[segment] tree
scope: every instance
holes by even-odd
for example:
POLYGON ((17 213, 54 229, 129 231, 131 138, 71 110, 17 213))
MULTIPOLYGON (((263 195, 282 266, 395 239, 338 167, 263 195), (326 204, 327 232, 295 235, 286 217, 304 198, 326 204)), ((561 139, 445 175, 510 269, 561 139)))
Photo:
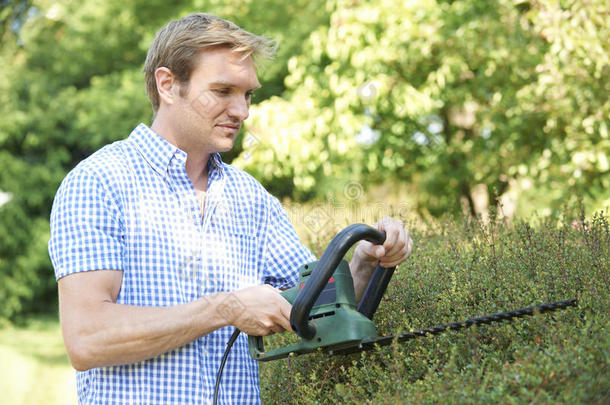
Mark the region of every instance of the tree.
POLYGON ((608 49, 607 4, 602 1, 556 3, 549 1, 532 2, 494 1, 411 1, 379 0, 367 2, 340 0, 327 2, 332 12, 329 25, 317 28, 311 35, 302 54, 290 60, 286 98, 273 98, 256 107, 249 129, 258 142, 236 162, 270 185, 290 183, 302 198, 328 192, 332 180, 368 182, 391 180, 411 183, 417 194, 418 211, 436 214, 460 211, 462 203, 474 214, 473 188, 482 185, 491 202, 521 181, 533 181, 539 190, 545 187, 560 188, 556 201, 584 189, 599 197, 608 187, 607 96, 608 49))
MULTIPOLYGON (((263 98, 282 93, 287 60, 291 53, 298 53, 311 28, 324 22, 327 17, 321 2, 298 0, 285 7, 280 0, 263 0, 255 4, 238 1, 194 0, 190 1, 88 0, 79 2, 42 0, 22 1, 3 0, 0 15, 0 115, 0 191, 11 193, 12 200, 0 207, 0 299, 3 305, 0 309, 0 320, 54 307, 56 286, 46 247, 49 236, 49 216, 54 195, 63 177, 80 161, 104 145, 126 137, 138 122, 150 123, 152 112, 146 96, 142 67, 149 46, 157 30, 168 21, 199 10, 205 10, 229 19, 256 33, 279 38, 283 46, 274 63, 263 66, 263 98)), ((230 161, 234 155, 228 154, 224 159, 230 161)))

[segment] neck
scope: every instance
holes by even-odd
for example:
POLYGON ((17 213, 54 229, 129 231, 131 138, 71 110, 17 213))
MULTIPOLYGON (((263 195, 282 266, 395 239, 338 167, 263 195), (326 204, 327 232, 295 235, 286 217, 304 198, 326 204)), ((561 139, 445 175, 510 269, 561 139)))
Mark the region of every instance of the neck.
POLYGON ((180 136, 181 132, 172 125, 172 121, 168 119, 162 111, 159 110, 150 128, 156 133, 170 143, 183 151, 187 154, 187 160, 185 169, 189 178, 197 191, 205 191, 207 188, 207 180, 208 176, 207 165, 211 153, 203 152, 201 147, 190 142, 186 136, 180 136))
POLYGON ((195 159, 191 159, 187 156, 186 167, 185 167, 187 174, 193 185, 196 191, 207 191, 208 175, 208 171, 207 166, 208 160, 202 161, 195 161, 195 159))

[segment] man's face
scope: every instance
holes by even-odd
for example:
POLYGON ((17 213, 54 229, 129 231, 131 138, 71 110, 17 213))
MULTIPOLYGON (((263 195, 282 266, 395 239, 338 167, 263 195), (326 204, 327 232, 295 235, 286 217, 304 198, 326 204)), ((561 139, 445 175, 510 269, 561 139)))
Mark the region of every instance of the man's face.
POLYGON ((231 51, 228 47, 214 47, 202 51, 191 76, 186 94, 182 93, 173 106, 175 123, 180 130, 181 142, 186 149, 196 150, 206 153, 222 152, 230 150, 240 129, 241 124, 248 116, 248 112, 253 91, 260 86, 257 78, 255 66, 251 57, 243 59, 243 54, 231 51))

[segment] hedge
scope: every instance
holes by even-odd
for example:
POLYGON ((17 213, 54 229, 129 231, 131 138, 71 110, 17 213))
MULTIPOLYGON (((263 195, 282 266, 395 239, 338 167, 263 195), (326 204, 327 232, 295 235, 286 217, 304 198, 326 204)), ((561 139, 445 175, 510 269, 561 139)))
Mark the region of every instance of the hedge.
MULTIPOLYGON (((509 223, 494 217, 486 221, 478 219, 446 220, 413 228, 414 250, 411 258, 398 269, 374 318, 380 335, 388 335, 550 301, 576 298, 579 306, 550 314, 538 314, 508 323, 479 326, 418 339, 363 353, 332 357, 319 353, 261 364, 261 393, 264 403, 326 404, 347 403, 383 404, 408 403, 497 403, 510 404, 533 403, 610 403, 609 352, 609 231, 607 213, 600 212, 587 219, 579 210, 567 210, 561 215, 509 223)), ((318 239, 319 256, 328 241, 318 239)))

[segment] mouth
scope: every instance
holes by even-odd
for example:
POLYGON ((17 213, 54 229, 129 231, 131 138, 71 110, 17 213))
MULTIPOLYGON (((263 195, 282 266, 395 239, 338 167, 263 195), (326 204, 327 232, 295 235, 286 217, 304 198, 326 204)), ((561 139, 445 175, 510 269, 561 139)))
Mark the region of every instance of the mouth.
POLYGON ((227 132, 232 133, 237 133, 239 130, 241 125, 239 124, 230 123, 226 123, 224 124, 217 124, 216 126, 222 129, 227 132))

